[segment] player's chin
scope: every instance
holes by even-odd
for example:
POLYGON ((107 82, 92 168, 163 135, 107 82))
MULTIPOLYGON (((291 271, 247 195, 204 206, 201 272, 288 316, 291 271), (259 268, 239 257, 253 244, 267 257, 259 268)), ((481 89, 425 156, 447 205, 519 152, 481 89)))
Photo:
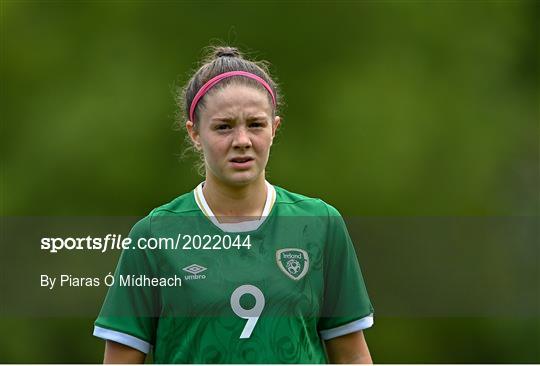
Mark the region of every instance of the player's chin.
POLYGON ((255 171, 250 169, 251 170, 235 171, 231 172, 230 176, 229 177, 229 181, 232 185, 237 186, 244 186, 249 184, 253 182, 257 179, 258 175, 255 171))

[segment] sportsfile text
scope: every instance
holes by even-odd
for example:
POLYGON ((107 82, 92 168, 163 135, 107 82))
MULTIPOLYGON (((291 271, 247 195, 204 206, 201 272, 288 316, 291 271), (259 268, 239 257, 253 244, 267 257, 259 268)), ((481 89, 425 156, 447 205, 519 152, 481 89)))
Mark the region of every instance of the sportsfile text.
POLYGON ((154 250, 170 249, 195 250, 247 249, 251 249, 251 238, 249 234, 244 236, 238 235, 198 235, 178 234, 176 238, 166 237, 156 238, 152 237, 148 238, 140 238, 134 242, 130 237, 124 237, 119 234, 108 234, 104 237, 94 237, 90 236, 82 237, 69 237, 65 238, 55 237, 45 237, 41 239, 41 249, 53 253, 63 250, 86 250, 99 251, 103 253, 109 250, 147 249, 154 250))
POLYGON ((48 251, 51 253, 56 253, 61 250, 95 250, 103 252, 110 250, 118 250, 129 249, 132 243, 132 239, 128 237, 122 237, 122 235, 108 234, 104 237, 93 237, 89 236, 76 238, 72 237, 63 238, 55 237, 48 238, 46 237, 41 239, 41 249, 48 251))

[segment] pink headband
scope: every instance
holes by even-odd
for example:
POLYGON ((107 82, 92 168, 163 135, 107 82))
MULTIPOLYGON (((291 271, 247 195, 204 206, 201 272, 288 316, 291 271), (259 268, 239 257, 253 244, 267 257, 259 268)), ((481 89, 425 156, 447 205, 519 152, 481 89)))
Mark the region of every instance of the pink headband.
POLYGON ((191 104, 189 112, 189 117, 190 121, 194 122, 194 112, 197 105, 200 100, 208 91, 211 88, 216 84, 223 79, 234 76, 242 76, 250 78, 257 81, 265 87, 265 88, 270 94, 272 98, 273 104, 275 107, 276 103, 274 94, 270 86, 266 81, 255 74, 243 71, 230 71, 218 75, 214 77, 205 83, 200 89, 195 96, 191 104))

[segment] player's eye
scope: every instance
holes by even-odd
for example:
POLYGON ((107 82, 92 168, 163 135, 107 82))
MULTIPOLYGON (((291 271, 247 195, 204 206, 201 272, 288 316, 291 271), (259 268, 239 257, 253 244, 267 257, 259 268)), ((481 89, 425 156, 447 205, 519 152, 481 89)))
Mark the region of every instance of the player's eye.
POLYGON ((256 121, 252 122, 251 122, 249 126, 253 128, 260 128, 265 126, 264 122, 256 121))
POLYGON ((221 131, 225 130, 230 129, 230 125, 225 123, 220 123, 222 124, 217 124, 215 127, 216 130, 223 130, 221 131))

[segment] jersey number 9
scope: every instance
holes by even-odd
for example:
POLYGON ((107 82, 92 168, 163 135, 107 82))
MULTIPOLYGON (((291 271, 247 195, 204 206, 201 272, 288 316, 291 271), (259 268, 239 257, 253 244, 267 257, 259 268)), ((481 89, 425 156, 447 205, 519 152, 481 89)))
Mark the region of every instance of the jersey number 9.
POLYGON ((230 302, 233 312, 239 317, 247 320, 243 330, 239 338, 241 339, 250 338, 251 335, 257 323, 265 305, 265 299, 263 294, 260 289, 252 285, 242 285, 235 289, 231 296, 230 302), (243 308, 240 303, 240 298, 246 294, 251 294, 255 299, 255 305, 250 309, 243 308))

